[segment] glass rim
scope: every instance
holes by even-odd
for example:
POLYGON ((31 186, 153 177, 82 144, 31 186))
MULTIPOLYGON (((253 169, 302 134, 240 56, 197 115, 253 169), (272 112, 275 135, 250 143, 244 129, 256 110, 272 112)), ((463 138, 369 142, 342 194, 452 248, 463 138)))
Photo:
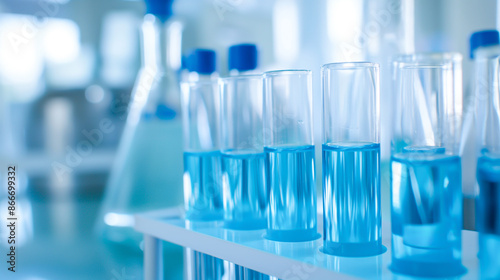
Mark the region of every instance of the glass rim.
POLYGON ((435 61, 437 62, 442 61, 446 61, 461 62, 463 59, 463 55, 458 52, 417 52, 415 53, 399 54, 392 57, 392 61, 398 63, 406 62, 407 63, 416 63, 424 61, 435 61))
POLYGON ((311 70, 303 69, 285 69, 283 70, 275 70, 267 71, 263 73, 263 77, 275 76, 290 75, 311 74, 312 72, 311 70))
POLYGON ((198 85, 200 86, 209 85, 217 85, 219 81, 219 78, 213 80, 209 80, 185 81, 181 81, 180 84, 181 86, 186 85, 192 87, 190 86, 194 86, 198 85))
POLYGON ((219 82, 224 83, 233 81, 246 80, 262 80, 264 76, 263 74, 246 74, 248 75, 229 76, 225 77, 221 77, 217 80, 219 80, 219 82))
POLYGON ((378 63, 366 61, 360 61, 358 62, 337 62, 325 64, 321 67, 321 70, 330 69, 340 70, 361 69, 371 68, 378 69, 381 67, 378 63))
POLYGON ((399 64, 399 69, 434 69, 451 70, 452 68, 452 64, 451 62, 438 64, 420 63, 413 63, 409 62, 411 63, 403 63, 399 64))

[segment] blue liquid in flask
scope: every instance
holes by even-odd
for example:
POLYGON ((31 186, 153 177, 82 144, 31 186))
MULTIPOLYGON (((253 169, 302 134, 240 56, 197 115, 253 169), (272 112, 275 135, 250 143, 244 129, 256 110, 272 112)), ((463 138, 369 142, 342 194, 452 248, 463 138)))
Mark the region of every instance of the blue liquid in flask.
POLYGON ((271 240, 290 242, 308 241, 313 240, 319 237, 317 230, 317 203, 314 170, 314 145, 309 145, 305 146, 295 146, 265 147, 266 159, 266 172, 267 184, 270 189, 267 232, 266 237, 271 240))
POLYGON ((182 184, 182 141, 180 136, 182 132, 181 122, 177 119, 143 118, 135 128, 126 127, 116 160, 107 185, 105 198, 103 204, 103 222, 99 224, 104 240, 121 244, 139 250, 139 245, 144 237, 133 229, 133 215, 137 213, 162 208, 179 206, 182 202, 182 190, 178 186, 182 184))
POLYGON ((225 226, 228 228, 241 230, 262 229, 266 227, 266 214, 268 199, 268 192, 265 182, 265 154, 261 152, 244 151, 224 151, 222 154, 222 178, 225 226))
POLYGON ((495 158, 483 156, 478 159, 477 178, 479 185, 479 195, 477 205, 477 228, 479 232, 479 254, 481 279, 500 279, 500 158, 495 158))
POLYGON ((184 192, 186 212, 186 218, 190 220, 200 220, 204 221, 219 220, 223 219, 223 209, 221 187, 221 159, 219 151, 209 151, 205 152, 184 152, 184 192))
POLYGON ((466 272, 465 268, 461 264, 462 197, 461 190, 461 165, 459 157, 444 154, 442 150, 425 148, 424 150, 407 150, 403 153, 393 155, 391 161, 392 209, 391 207, 392 225, 392 261, 391 268, 394 272, 424 277, 452 277, 466 272))
POLYGON ((380 174, 380 145, 376 143, 358 142, 351 142, 347 143, 339 143, 323 144, 323 187, 324 209, 324 252, 335 255, 356 257, 374 255, 382 253, 384 248, 381 243, 380 174))

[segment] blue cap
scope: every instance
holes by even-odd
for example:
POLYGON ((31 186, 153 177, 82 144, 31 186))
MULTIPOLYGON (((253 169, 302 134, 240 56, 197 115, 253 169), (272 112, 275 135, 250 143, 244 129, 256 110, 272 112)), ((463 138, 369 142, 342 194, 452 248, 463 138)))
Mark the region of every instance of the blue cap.
POLYGON ((194 49, 191 53, 187 59, 187 69, 191 72, 196 72, 200 74, 211 74, 216 71, 216 55, 215 51, 207 49, 194 49))
POLYGON ((145 0, 146 6, 146 13, 155 15, 156 16, 162 20, 167 20, 172 14, 172 5, 174 1, 175 0, 145 0))
POLYGON ((257 68, 258 54, 257 48, 255 44, 238 44, 229 47, 228 62, 229 66, 229 70, 235 69, 239 71, 244 71, 253 70, 257 68))
POLYGON ((470 58, 473 59, 474 57, 474 52, 477 48, 485 46, 498 45, 500 44, 500 36, 498 31, 496 30, 484 30, 482 31, 475 32, 471 35, 470 40, 470 58))
POLYGON ((185 55, 181 55, 181 70, 186 69, 188 69, 188 57, 185 55))

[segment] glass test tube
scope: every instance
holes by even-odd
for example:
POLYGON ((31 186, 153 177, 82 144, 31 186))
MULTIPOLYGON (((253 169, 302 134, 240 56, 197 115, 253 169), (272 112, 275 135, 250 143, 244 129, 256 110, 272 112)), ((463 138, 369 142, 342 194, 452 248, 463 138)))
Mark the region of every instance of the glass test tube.
POLYGON ((461 188, 461 166, 458 154, 461 125, 462 108, 456 105, 461 102, 461 92, 456 89, 452 62, 429 63, 411 62, 397 62, 395 66, 396 103, 395 126, 392 140, 391 173, 392 271, 422 277, 450 277, 464 273, 465 269, 461 264, 462 195, 461 188))
POLYGON ((272 240, 294 242, 312 240, 318 238, 317 227, 317 204, 314 167, 314 154, 312 112, 312 92, 311 71, 302 70, 267 71, 264 75, 264 149, 266 156, 266 178, 270 191, 267 230, 266 238, 272 240))
POLYGON ((481 279, 500 279, 500 92, 499 88, 500 56, 491 56, 486 53, 478 52, 476 57, 475 82, 476 126, 478 130, 478 161, 477 168, 478 196, 476 202, 476 227, 479 232, 479 254, 481 279))
POLYGON ((381 241, 380 146, 380 129, 379 64, 359 62, 357 63, 335 63, 324 65, 322 69, 323 111, 323 145, 322 149, 323 165, 323 197, 324 225, 323 235, 324 243, 323 251, 328 254, 357 257, 374 255, 382 253, 384 248, 381 241))
POLYGON ((222 171, 222 183, 225 227, 232 229, 264 229, 266 225, 266 215, 268 200, 268 191, 265 180, 265 158, 263 146, 263 80, 262 75, 244 75, 220 79, 221 103, 221 137, 222 171))
POLYGON ((223 209, 221 189, 221 164, 219 134, 220 120, 220 100, 217 80, 208 80, 195 82, 185 82, 181 84, 182 95, 181 97, 183 114, 184 138, 185 147, 184 152, 184 176, 183 174, 186 218, 190 220, 221 220, 223 216, 223 209))

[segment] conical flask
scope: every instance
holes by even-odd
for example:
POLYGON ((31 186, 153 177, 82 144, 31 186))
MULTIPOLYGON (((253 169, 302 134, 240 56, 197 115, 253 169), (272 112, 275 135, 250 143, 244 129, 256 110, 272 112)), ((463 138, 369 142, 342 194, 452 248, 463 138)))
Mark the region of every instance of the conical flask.
POLYGON ((97 228, 99 234, 106 241, 138 248, 143 235, 133 230, 133 215, 145 211, 170 207, 181 206, 183 201, 182 176, 183 171, 182 126, 179 111, 179 84, 172 63, 172 49, 176 47, 180 50, 179 22, 166 20, 171 16, 171 0, 156 1, 146 1, 148 11, 144 18, 142 25, 142 66, 132 93, 127 119, 115 162, 110 175, 97 228))

